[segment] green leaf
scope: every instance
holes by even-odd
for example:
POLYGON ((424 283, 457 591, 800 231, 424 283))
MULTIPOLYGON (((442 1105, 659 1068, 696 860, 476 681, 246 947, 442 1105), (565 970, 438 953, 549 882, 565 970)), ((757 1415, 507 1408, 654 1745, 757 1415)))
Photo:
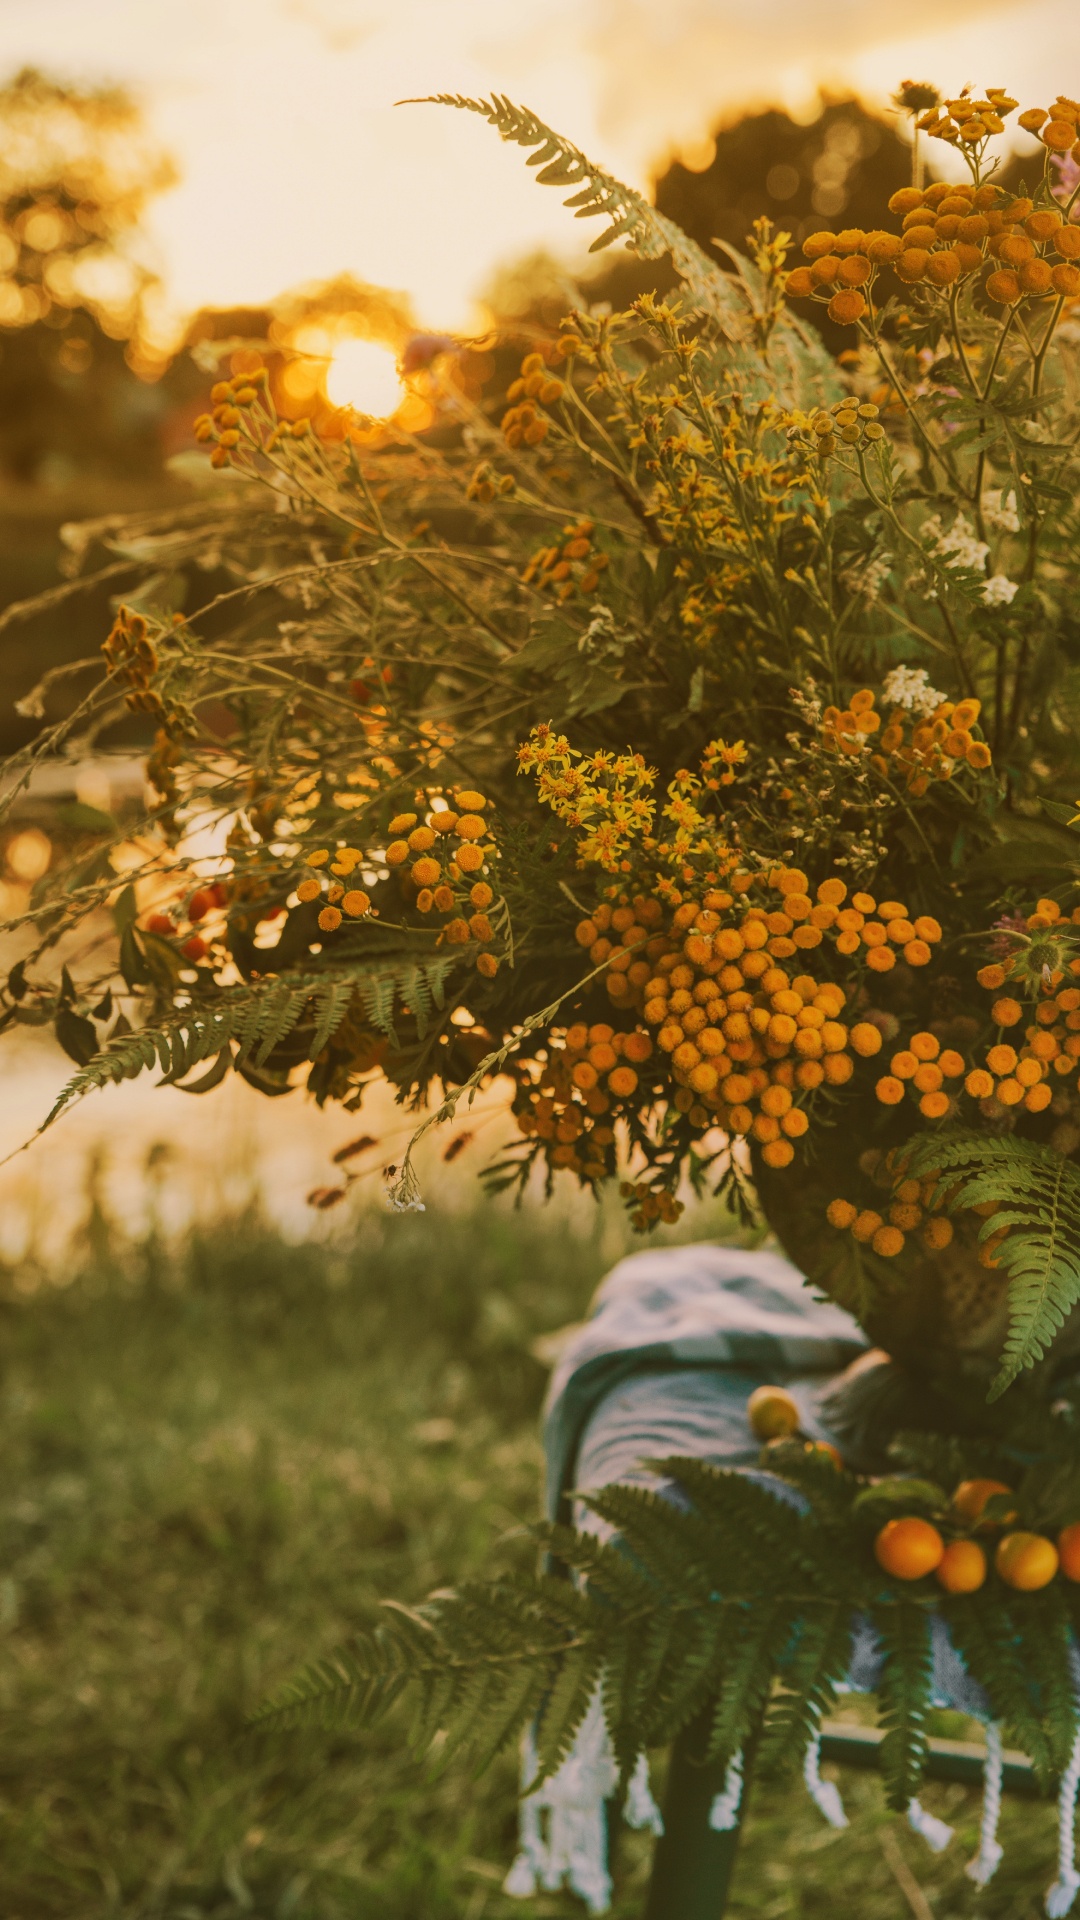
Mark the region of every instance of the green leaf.
POLYGON ((76 801, 60 806, 57 810, 57 819, 61 825, 77 831, 113 835, 119 832, 119 824, 112 815, 82 802, 76 801))
POLYGON ((944 1512, 949 1504, 949 1496, 944 1489, 932 1482, 914 1477, 888 1478, 858 1493, 853 1505, 853 1512, 871 1517, 880 1512, 884 1514, 906 1512, 933 1515, 944 1512))
POLYGON ((86 1065, 96 1054, 98 1047, 96 1030, 90 1021, 76 1014, 70 1007, 64 1006, 57 1013, 54 1028, 58 1042, 67 1054, 81 1067, 86 1065))

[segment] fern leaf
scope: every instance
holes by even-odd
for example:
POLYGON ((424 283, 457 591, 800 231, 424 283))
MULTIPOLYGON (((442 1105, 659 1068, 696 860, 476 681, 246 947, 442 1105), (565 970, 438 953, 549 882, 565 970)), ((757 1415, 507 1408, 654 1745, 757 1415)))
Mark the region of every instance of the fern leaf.
POLYGON ((317 1014, 317 1023, 308 1057, 314 1061, 337 1032, 349 1009, 355 989, 355 983, 352 979, 340 980, 330 982, 320 989, 316 998, 317 1014))
POLYGON ((784 1646, 799 1610, 777 1598, 739 1611, 733 1641, 728 1647, 712 1720, 707 1760, 727 1765, 762 1720, 775 1671, 777 1650, 784 1646))
POLYGON ((885 1658, 879 1689, 880 1715, 886 1732, 880 1753, 889 1806, 902 1812, 916 1794, 925 1762, 932 1665, 929 1614, 916 1604, 904 1601, 875 1608, 872 1615, 885 1658))
POLYGON ((767 1771, 792 1762, 805 1752, 807 1744, 831 1706, 850 1663, 853 1625, 852 1610, 846 1602, 836 1601, 802 1618, 797 1629, 795 1650, 782 1675, 784 1690, 777 1698, 768 1719, 760 1753, 761 1764, 767 1771))
POLYGON ((952 1138, 932 1136, 917 1141, 911 1169, 916 1172, 934 1168, 951 1179, 950 1211, 992 1202, 998 1210, 983 1221, 981 1239, 1003 1227, 1010 1231, 996 1252, 997 1265, 1009 1275, 1009 1325, 1000 1369, 988 1397, 996 1400, 1023 1369, 1032 1367, 1045 1352, 1080 1298, 1080 1168, 1049 1146, 1013 1137, 997 1139, 967 1134, 952 1138))
POLYGON ((527 110, 494 93, 489 101, 456 94, 440 94, 400 104, 439 104, 479 114, 507 141, 535 150, 532 163, 545 166, 539 178, 547 184, 588 183, 572 202, 579 218, 604 213, 614 216, 611 228, 591 247, 592 252, 622 236, 641 257, 654 260, 670 253, 679 276, 706 310, 729 323, 736 322, 748 310, 740 281, 722 272, 686 234, 659 212, 641 195, 589 161, 586 155, 527 110))

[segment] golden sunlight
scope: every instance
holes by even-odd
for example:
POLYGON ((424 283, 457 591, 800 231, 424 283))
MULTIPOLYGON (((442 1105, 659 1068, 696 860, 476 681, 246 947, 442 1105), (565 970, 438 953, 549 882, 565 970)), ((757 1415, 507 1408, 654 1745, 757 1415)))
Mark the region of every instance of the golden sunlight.
POLYGON ((390 348, 376 341, 350 336, 340 340, 334 345, 326 379, 326 391, 331 402, 338 407, 350 406, 362 413, 376 417, 387 417, 398 409, 405 395, 395 356, 390 348))

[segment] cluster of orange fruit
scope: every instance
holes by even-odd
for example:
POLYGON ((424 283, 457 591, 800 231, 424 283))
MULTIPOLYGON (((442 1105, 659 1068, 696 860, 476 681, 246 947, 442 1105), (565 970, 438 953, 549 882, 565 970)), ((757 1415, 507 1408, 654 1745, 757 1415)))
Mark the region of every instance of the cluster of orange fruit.
POLYGON ((879 271, 888 266, 905 285, 921 283, 944 293, 994 260, 999 263, 984 285, 988 297, 1001 305, 1054 293, 1071 299, 1080 295, 1080 227, 1070 224, 1058 207, 1036 207, 1030 198, 1011 196, 998 186, 936 182, 924 190, 908 186, 893 194, 887 205, 902 220, 902 231, 825 230, 809 235, 801 248, 809 264, 788 274, 785 289, 789 297, 827 301, 829 317, 839 324, 853 324, 865 317, 879 271))
POLYGON ((870 1021, 849 1025, 841 1019, 848 995, 838 983, 781 964, 824 947, 846 960, 858 953, 869 968, 880 973, 896 965, 897 949, 909 965, 925 965, 942 928, 928 917, 911 923, 901 902, 884 902, 875 920, 876 900, 859 892, 846 907, 847 884, 837 876, 824 880, 811 899, 807 876, 798 869, 779 868, 760 874, 732 873, 725 887, 711 887, 665 911, 660 901, 643 896, 599 906, 575 931, 594 964, 607 967, 607 990, 616 1007, 638 1011, 655 1036, 661 1076, 674 1082, 674 1104, 696 1126, 752 1136, 770 1167, 784 1167, 794 1158, 794 1142, 808 1130, 807 1102, 818 1086, 841 1087, 853 1076, 853 1054, 874 1055, 883 1044, 880 1029, 870 1021), (752 891, 763 903, 747 904, 752 891))
POLYGON ((863 689, 853 695, 847 709, 826 708, 822 716, 822 742, 832 750, 852 757, 870 749, 871 764, 884 776, 900 774, 916 798, 926 792, 931 779, 948 780, 964 764, 978 772, 985 771, 993 761, 990 748, 976 732, 982 703, 974 697, 955 703, 944 699, 928 715, 918 716, 897 708, 889 713, 882 724, 873 690, 863 689))
MULTIPOLYGON (((1049 1585, 1058 1572, 1071 1581, 1080 1583, 1080 1523, 1073 1523, 1060 1530, 1056 1542, 1042 1533, 1012 1528, 1015 1512, 997 1521, 982 1518, 989 1501, 1006 1497, 1013 1491, 1003 1483, 989 1478, 961 1482, 952 1496, 948 1518, 950 1526, 989 1533, 995 1526, 1006 1527, 994 1548, 993 1563, 1000 1580, 1016 1591, 1037 1591, 1049 1585)), ((889 1520, 875 1537, 874 1552, 880 1566, 894 1578, 913 1582, 933 1574, 944 1591, 957 1595, 977 1591, 984 1585, 989 1569, 988 1552, 968 1531, 947 1540, 935 1524, 921 1516, 908 1515, 889 1520)))
POLYGON ((522 578, 528 584, 535 580, 540 587, 552 589, 559 600, 566 600, 576 592, 589 595, 598 586, 600 574, 609 566, 609 555, 594 549, 594 523, 589 519, 563 527, 561 542, 543 547, 533 554, 523 570, 522 578))
MULTIPOLYGON (((1003 1530, 994 1553, 994 1568, 1004 1583, 1017 1591, 1035 1591, 1047 1586, 1059 1571, 1069 1580, 1080 1583, 1080 1521, 1061 1529, 1056 1544, 1047 1535, 1014 1529, 1017 1513, 1006 1508, 1013 1489, 996 1479, 980 1478, 961 1482, 953 1492, 943 1521, 950 1536, 947 1541, 939 1527, 920 1515, 899 1516, 883 1524, 874 1541, 875 1556, 882 1569, 896 1579, 915 1582, 933 1573, 943 1590, 956 1594, 975 1592, 984 1585, 989 1569, 987 1551, 974 1534, 1003 1530)), ((746 1413, 752 1433, 768 1445, 791 1443, 799 1437, 801 1418, 797 1402, 785 1388, 769 1384, 755 1389, 748 1398, 746 1413)), ((827 1441, 806 1442, 807 1449, 843 1466, 839 1451, 827 1441)))
POLYGON ((549 432, 550 422, 542 410, 560 400, 565 392, 564 382, 552 374, 541 353, 534 352, 525 356, 521 364, 521 375, 508 388, 506 397, 512 404, 502 418, 501 427, 507 446, 513 450, 523 445, 531 447, 541 444, 549 432))

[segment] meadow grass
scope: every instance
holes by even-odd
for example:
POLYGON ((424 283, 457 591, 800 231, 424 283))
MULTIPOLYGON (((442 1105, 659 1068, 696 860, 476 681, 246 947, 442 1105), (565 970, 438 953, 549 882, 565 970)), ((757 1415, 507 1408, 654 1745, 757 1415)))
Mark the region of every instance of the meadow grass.
MULTIPOLYGON (((460 1762, 437 1778, 411 1758, 394 1718, 363 1735, 251 1735, 245 1718, 272 1686, 372 1617, 382 1596, 411 1598, 480 1570, 495 1541, 536 1514, 541 1467, 536 1421, 546 1375, 530 1349, 535 1338, 580 1315, 612 1249, 611 1229, 488 1211, 467 1217, 363 1215, 334 1242, 290 1246, 252 1215, 194 1232, 179 1249, 119 1243, 99 1215, 69 1286, 28 1292, 24 1270, 1 1302, 0 1528, 0 1912, 6 1920, 233 1920, 518 1920, 584 1911, 562 1894, 513 1903, 499 1889, 514 1850, 515 1761, 507 1755, 477 1781, 460 1762)), ((1035 1915, 1053 1867, 1052 1809, 1028 1801, 1006 1806, 1006 1865, 981 1897, 962 1874, 974 1845, 978 1798, 960 1788, 929 1786, 925 1799, 961 1830, 939 1861, 884 1810, 875 1777, 846 1775, 843 1787, 855 1824, 843 1835, 825 1828, 798 1784, 756 1792, 731 1909, 732 1916, 936 1920, 977 1913, 1003 1920, 1035 1915)), ((626 1834, 619 1843, 617 1920, 641 1913, 650 1843, 626 1834)))

